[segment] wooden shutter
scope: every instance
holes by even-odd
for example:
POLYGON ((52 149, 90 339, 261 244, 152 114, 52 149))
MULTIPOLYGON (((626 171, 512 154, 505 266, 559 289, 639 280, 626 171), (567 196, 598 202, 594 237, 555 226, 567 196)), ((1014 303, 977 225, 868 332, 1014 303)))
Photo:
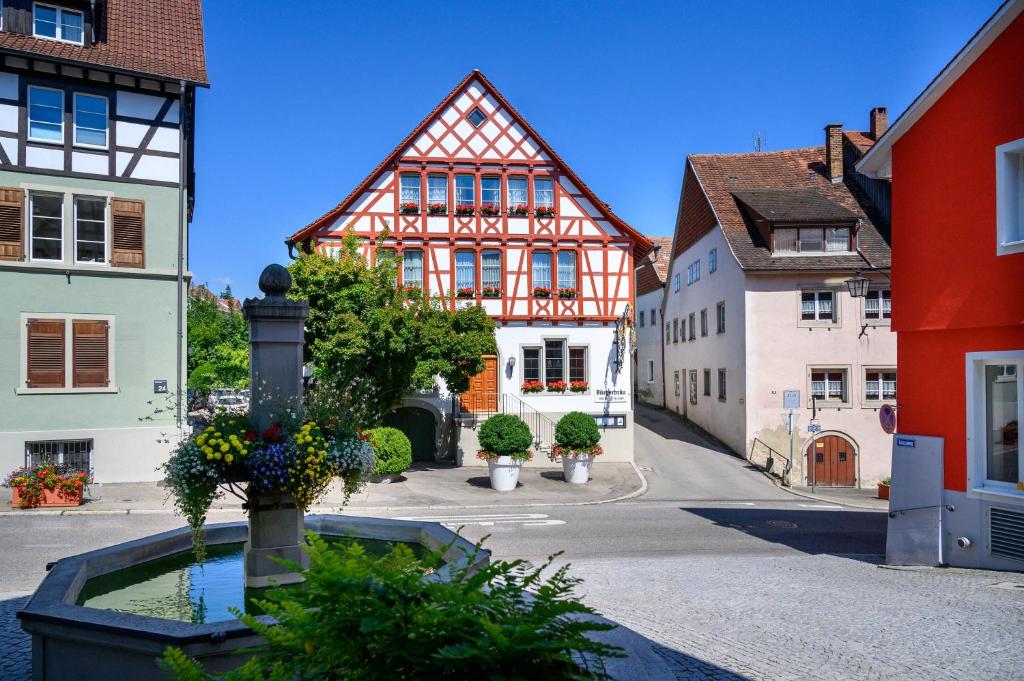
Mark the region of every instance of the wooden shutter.
POLYGON ((24 260, 24 191, 17 188, 0 188, 0 260, 24 260))
POLYGON ((143 268, 145 264, 144 254, 145 236, 145 201, 113 198, 111 205, 112 237, 112 249, 111 266, 143 268))
POLYGON ((73 349, 73 387, 107 387, 109 383, 109 349, 108 336, 109 326, 107 321, 74 320, 72 341, 73 349))
POLYGON ((30 319, 27 324, 28 329, 27 366, 27 388, 63 388, 65 384, 65 320, 52 320, 30 319))

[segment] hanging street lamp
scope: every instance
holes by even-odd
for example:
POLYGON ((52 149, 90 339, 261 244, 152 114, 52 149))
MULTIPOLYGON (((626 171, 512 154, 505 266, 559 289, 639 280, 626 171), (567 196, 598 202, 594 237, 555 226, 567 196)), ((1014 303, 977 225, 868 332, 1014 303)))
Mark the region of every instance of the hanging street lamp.
POLYGON ((851 297, 856 298, 862 298, 866 296, 869 284, 869 280, 866 278, 858 271, 851 278, 846 281, 851 297))

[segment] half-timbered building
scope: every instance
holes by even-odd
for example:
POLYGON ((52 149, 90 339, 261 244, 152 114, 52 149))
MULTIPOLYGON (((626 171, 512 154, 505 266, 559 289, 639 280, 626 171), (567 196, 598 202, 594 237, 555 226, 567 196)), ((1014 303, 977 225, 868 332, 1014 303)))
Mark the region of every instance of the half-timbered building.
POLYGON ((194 187, 192 155, 195 88, 206 85, 200 0, 46 0, 4 0, 0 6, 0 291, 0 351, 7 360, 0 365, 0 466, 7 470, 48 460, 94 469, 99 482, 155 480, 178 434, 183 417, 185 298, 188 283, 187 236, 194 187))
MULTIPOLYGON (((525 415, 541 445, 549 444, 554 421, 564 413, 578 409, 596 415, 604 428, 608 458, 632 459, 631 383, 627 336, 632 314, 634 260, 647 252, 651 244, 602 202, 478 70, 472 72, 337 206, 290 237, 287 242, 331 250, 350 229, 359 237, 368 259, 392 252, 401 259, 400 283, 455 305, 480 305, 496 320, 498 353, 457 402, 456 422, 464 422, 459 449, 470 463, 475 452, 472 424, 491 412, 510 411, 525 415)), ((439 426, 435 432, 435 449, 444 440, 439 426)), ((409 401, 405 409, 428 408, 409 401)))

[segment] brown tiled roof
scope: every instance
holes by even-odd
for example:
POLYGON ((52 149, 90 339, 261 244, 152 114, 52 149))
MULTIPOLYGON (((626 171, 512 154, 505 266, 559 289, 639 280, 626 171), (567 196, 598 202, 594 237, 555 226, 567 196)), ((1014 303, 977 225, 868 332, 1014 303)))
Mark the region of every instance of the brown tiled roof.
MULTIPOLYGON (((824 146, 782 151, 710 155, 691 155, 687 161, 694 174, 687 173, 687 179, 694 177, 706 196, 733 252, 744 269, 773 271, 792 270, 859 269, 869 265, 882 268, 890 267, 890 245, 888 232, 875 209, 854 180, 848 176, 842 182, 834 184, 824 176, 824 146), (860 221, 858 244, 862 255, 846 255, 773 257, 764 238, 749 216, 744 214, 734 194, 752 190, 797 190, 803 196, 815 195, 815 201, 832 202, 860 221)), ((687 215, 686 204, 687 187, 684 187, 684 201, 676 234, 687 234, 690 241, 694 241, 712 228, 703 211, 693 211, 693 215, 687 215), (700 222, 698 230, 688 229, 687 221, 700 222)))
POLYGON ((855 147, 861 156, 869 150, 875 143, 874 139, 868 131, 844 131, 844 138, 855 147))
POLYGON ((106 21, 99 21, 98 41, 92 45, 79 46, 6 31, 0 32, 0 50, 47 57, 89 65, 103 66, 132 73, 183 80, 202 85, 208 85, 205 63, 201 0, 107 0, 96 5, 106 11, 106 21))
POLYGON ((653 244, 653 248, 636 266, 637 295, 642 295, 658 289, 664 285, 666 278, 671 257, 672 237, 653 236, 648 238, 653 244))
POLYGON ((838 203, 827 193, 819 187, 804 189, 760 189, 731 192, 735 198, 763 219, 772 222, 802 223, 825 222, 846 222, 855 221, 858 216, 852 211, 838 203))

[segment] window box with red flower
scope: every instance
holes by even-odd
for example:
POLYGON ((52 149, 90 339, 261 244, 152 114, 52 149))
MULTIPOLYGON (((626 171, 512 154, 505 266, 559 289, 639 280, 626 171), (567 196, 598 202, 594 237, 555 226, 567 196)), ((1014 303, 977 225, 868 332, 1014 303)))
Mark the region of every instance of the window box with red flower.
POLYGON ((501 209, 500 205, 496 204, 485 204, 480 207, 480 211, 481 215, 488 216, 497 216, 501 214, 501 209))
POLYGON ((482 290, 482 296, 485 298, 499 298, 501 295, 501 287, 485 286, 482 290))
POLYGON ((554 207, 548 207, 544 206, 535 208, 535 215, 540 218, 549 218, 555 216, 555 211, 554 207))
POLYGON ((399 212, 402 214, 418 214, 420 211, 420 207, 418 203, 412 202, 406 202, 399 205, 399 212))
POLYGON ((63 464, 42 464, 13 470, 5 479, 4 486, 12 489, 11 506, 18 508, 55 507, 71 507, 80 505, 84 488, 93 481, 91 472, 79 470, 63 464))
POLYGON ((546 388, 548 392, 560 393, 564 393, 569 385, 564 381, 551 381, 546 384, 546 388))
POLYGON ((466 287, 468 288, 461 288, 457 289, 457 298, 471 298, 475 297, 476 293, 475 289, 466 287))
POLYGON ((404 290, 407 296, 411 298, 417 298, 421 295, 422 291, 421 286, 411 285, 404 286, 404 290))
POLYGON ((573 381, 569 385, 571 392, 576 393, 584 393, 588 391, 589 385, 587 381, 583 380, 573 381))
POLYGON ((447 204, 443 203, 428 203, 427 208, 428 214, 433 215, 446 215, 448 210, 447 204))
POLYGON ((550 298, 552 294, 551 288, 547 287, 534 287, 533 292, 533 296, 536 298, 550 298))
POLYGON ((510 216, 516 216, 523 217, 528 216, 529 211, 527 205, 523 204, 519 204, 512 207, 510 207, 508 212, 510 216))
POLYGON ((541 393, 544 389, 544 385, 538 380, 529 380, 522 383, 521 388, 521 392, 525 394, 541 393))
POLYGON ((575 299, 577 296, 577 290, 574 288, 568 287, 566 288, 560 288, 558 292, 559 298, 564 299, 575 299))
POLYGON ((470 205, 458 205, 455 209, 455 214, 459 216, 470 216, 475 214, 475 207, 470 205))

